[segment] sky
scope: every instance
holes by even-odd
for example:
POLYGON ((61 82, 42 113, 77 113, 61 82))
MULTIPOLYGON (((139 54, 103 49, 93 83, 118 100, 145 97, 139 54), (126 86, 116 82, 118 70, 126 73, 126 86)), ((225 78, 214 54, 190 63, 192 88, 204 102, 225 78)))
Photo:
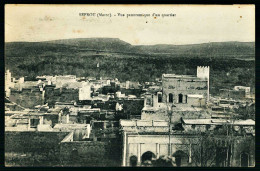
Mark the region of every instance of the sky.
POLYGON ((213 42, 240 41, 239 42, 255 42, 255 5, 173 5, 13 5, 9 4, 5 6, 5 42, 23 41, 32 42, 44 41, 75 38, 91 38, 95 37, 118 38, 133 45, 173 44, 177 45, 188 44, 193 44, 213 42), (80 13, 96 13, 95 16, 80 16, 80 13), (146 16, 133 16, 127 17, 127 14, 146 14, 146 16), (172 14, 172 16, 162 18, 162 14, 172 14), (99 13, 107 14, 112 16, 100 16, 99 13), (125 14, 119 16, 118 13, 125 14))

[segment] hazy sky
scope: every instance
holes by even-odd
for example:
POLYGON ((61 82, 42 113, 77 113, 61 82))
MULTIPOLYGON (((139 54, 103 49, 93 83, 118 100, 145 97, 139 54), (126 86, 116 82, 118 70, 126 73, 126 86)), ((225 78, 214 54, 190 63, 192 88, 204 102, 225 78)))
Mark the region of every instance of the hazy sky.
POLYGON ((255 8, 253 5, 207 6, 195 5, 191 6, 183 5, 149 5, 151 6, 137 5, 126 6, 120 5, 115 6, 109 5, 105 6, 95 5, 5 5, 5 42, 20 41, 42 41, 62 39, 77 38, 105 37, 118 38, 134 45, 139 45, 144 44, 148 45, 153 44, 190 44, 212 42, 233 41, 250 42, 255 41, 255 8), (79 13, 98 13, 111 14, 113 17, 96 17, 80 16, 79 13), (126 17, 127 14, 150 14, 150 17, 126 17), (153 16, 153 13, 160 14, 177 14, 172 17, 153 16), (119 17, 118 13, 126 14, 124 17, 119 17))

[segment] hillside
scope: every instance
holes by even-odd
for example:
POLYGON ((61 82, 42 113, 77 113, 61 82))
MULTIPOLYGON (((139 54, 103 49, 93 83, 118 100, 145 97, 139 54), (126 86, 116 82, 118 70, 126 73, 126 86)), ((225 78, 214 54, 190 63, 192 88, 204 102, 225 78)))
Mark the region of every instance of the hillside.
POLYGON ((176 54, 196 55, 197 56, 220 57, 224 57, 245 58, 254 58, 255 52, 255 43, 251 42, 220 42, 222 43, 216 42, 211 42, 213 43, 208 43, 189 45, 163 45, 141 46, 136 46, 140 51, 152 53, 176 54))
POLYGON ((255 63, 254 59, 255 53, 255 43, 228 42, 218 43, 209 43, 193 45, 172 45, 134 46, 119 39, 101 38, 91 38, 89 39, 72 39, 43 42, 11 42, 5 44, 5 62, 6 68, 10 69, 15 77, 26 76, 32 78, 38 75, 73 74, 79 76, 97 76, 97 70, 96 65, 100 62, 100 68, 101 76, 115 77, 122 81, 130 80, 143 82, 146 81, 152 81, 156 78, 161 77, 162 73, 192 74, 196 74, 196 66, 201 65, 206 65, 211 67, 211 84, 212 88, 227 88, 236 85, 242 85, 254 87, 255 81, 255 63))
POLYGON ((178 57, 178 55, 185 55, 188 57, 192 56, 201 57, 225 57, 246 59, 249 58, 254 58, 255 54, 255 42, 218 42, 198 44, 186 45, 143 45, 135 46, 116 38, 79 38, 77 39, 67 39, 50 41, 40 42, 10 42, 5 44, 6 50, 6 56, 24 56, 24 57, 41 53, 48 52, 63 52, 65 53, 69 51, 75 52, 80 51, 103 51, 113 53, 142 54, 155 55, 159 54, 170 55, 173 57, 178 57))
POLYGON ((133 48, 131 45, 131 44, 125 42, 117 38, 79 38, 77 39, 64 39, 60 40, 48 41, 46 43, 63 45, 67 45, 76 47, 81 50, 92 50, 105 51, 122 52, 126 52, 132 49, 133 48))

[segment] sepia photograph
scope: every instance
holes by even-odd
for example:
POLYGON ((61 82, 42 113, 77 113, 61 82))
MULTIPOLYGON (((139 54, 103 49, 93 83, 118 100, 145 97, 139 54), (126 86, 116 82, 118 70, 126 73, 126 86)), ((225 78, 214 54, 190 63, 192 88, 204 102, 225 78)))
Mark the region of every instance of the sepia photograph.
POLYGON ((5 167, 255 167, 255 5, 147 5, 110 5, 56 4, 5 4, 5 26, 4 54, 5 68, 4 124, 5 150, 5 167))

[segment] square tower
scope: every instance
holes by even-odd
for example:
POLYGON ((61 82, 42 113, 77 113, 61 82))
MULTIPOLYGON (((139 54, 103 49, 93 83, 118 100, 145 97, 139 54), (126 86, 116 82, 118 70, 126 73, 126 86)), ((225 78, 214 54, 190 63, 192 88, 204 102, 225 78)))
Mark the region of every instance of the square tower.
POLYGON ((208 81, 207 80, 208 83, 208 87, 207 85, 208 89, 207 97, 208 95, 207 99, 209 102, 209 79, 210 67, 208 66, 197 66, 197 76, 198 78, 207 79, 208 81))

